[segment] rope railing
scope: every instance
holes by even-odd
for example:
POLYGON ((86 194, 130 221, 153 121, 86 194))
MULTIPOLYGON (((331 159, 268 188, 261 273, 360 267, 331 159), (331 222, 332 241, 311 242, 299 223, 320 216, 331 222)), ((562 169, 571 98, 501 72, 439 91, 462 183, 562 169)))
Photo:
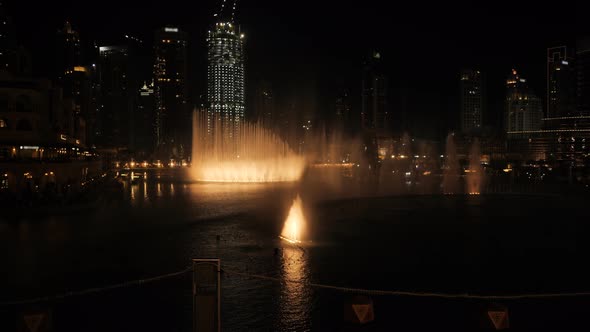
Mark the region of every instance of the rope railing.
MULTIPOLYGON (((261 274, 249 273, 227 268, 223 268, 217 273, 222 273, 228 275, 234 275, 252 279, 263 280, 282 283, 296 283, 313 288, 326 289, 348 293, 364 295, 425 297, 436 298, 461 299, 500 300, 535 299, 550 298, 583 297, 590 297, 590 292, 550 293, 533 293, 498 295, 490 295, 463 293, 423 292, 417 292, 394 290, 387 290, 356 288, 347 287, 311 282, 304 280, 300 280, 280 278, 261 274)), ((113 290, 128 287, 137 286, 183 275, 193 271, 193 267, 191 266, 182 270, 149 278, 139 279, 111 285, 102 287, 91 288, 79 291, 73 291, 53 296, 47 296, 21 300, 7 301, 0 301, 0 307, 23 305, 49 302, 74 297, 81 296, 113 290)))
POLYGON ((122 288, 136 286, 179 276, 187 273, 193 270, 192 266, 179 271, 170 273, 148 278, 134 280, 107 286, 91 288, 79 291, 73 291, 53 296, 40 297, 22 300, 8 301, 0 302, 0 307, 5 306, 10 306, 31 304, 48 302, 73 297, 86 295, 122 288))
POLYGON ((328 289, 349 293, 365 295, 383 295, 402 296, 423 297, 459 299, 472 299, 495 300, 510 300, 523 299, 546 298, 569 297, 575 297, 590 296, 590 292, 556 293, 535 293, 525 294, 503 295, 485 295, 465 293, 448 293, 426 292, 418 292, 368 289, 344 287, 318 283, 309 282, 302 280, 285 279, 256 274, 254 274, 222 269, 222 272, 235 275, 262 280, 267 280, 276 282, 299 283, 313 288, 328 289))

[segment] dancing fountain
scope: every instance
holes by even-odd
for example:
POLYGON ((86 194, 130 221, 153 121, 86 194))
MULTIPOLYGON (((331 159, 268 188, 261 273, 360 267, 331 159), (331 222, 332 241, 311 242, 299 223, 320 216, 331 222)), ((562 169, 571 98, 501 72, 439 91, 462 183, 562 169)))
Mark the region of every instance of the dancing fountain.
POLYGON ((191 173, 193 178, 198 181, 217 182, 290 182, 300 180, 305 167, 305 159, 292 151, 288 145, 276 135, 259 124, 241 123, 236 128, 234 124, 229 125, 219 117, 209 118, 207 112, 195 111, 193 117, 193 140, 191 173), (238 135, 238 137, 231 137, 231 135, 238 135))
POLYGON ((300 199, 299 194, 294 201, 289 211, 289 213, 285 221, 283 229, 281 233, 280 238, 288 242, 296 244, 302 243, 304 237, 306 233, 306 220, 303 211, 301 197, 300 199))
POLYGON ((481 165, 481 155, 479 142, 476 138, 473 143, 470 151, 469 162, 469 170, 467 176, 466 188, 466 192, 471 195, 480 195, 483 182, 483 169, 481 165))
POLYGON ((453 134, 448 134, 446 142, 446 158, 443 176, 443 180, 442 185, 443 194, 458 194, 460 189, 459 186, 460 167, 456 148, 453 137, 453 134))

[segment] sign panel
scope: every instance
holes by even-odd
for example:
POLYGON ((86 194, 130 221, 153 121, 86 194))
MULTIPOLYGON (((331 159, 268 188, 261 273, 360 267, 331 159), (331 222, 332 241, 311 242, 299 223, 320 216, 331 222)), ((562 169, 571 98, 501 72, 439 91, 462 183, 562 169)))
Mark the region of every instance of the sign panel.
POLYGON ((220 322, 220 259, 193 259, 193 332, 217 332, 221 331, 220 322))

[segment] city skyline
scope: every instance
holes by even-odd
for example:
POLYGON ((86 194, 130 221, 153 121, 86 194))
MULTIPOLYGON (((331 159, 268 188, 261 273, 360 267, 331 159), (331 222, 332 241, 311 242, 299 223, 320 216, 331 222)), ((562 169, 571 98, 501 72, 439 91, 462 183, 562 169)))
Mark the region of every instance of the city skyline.
MULTIPOLYGON (((407 18, 398 13, 380 12, 384 5, 377 2, 368 2, 357 10, 348 5, 334 6, 299 3, 288 10, 278 10, 279 5, 268 2, 257 2, 256 8, 251 2, 243 1, 238 3, 237 13, 242 27, 252 38, 246 45, 249 86, 248 95, 252 94, 257 81, 263 80, 272 82, 277 108, 287 108, 292 94, 306 99, 289 87, 295 85, 302 86, 314 80, 318 91, 316 95, 320 119, 327 117, 333 101, 342 85, 351 91, 354 115, 360 113, 359 82, 362 59, 369 48, 378 48, 387 60, 385 70, 390 78, 392 88, 397 94, 391 95, 392 121, 399 122, 402 117, 413 123, 422 117, 437 116, 439 120, 430 124, 418 123, 416 131, 423 134, 433 130, 458 129, 459 97, 447 98, 455 86, 457 72, 463 67, 477 67, 488 74, 490 112, 497 115, 503 108, 503 83, 506 70, 516 66, 526 73, 533 88, 540 95, 544 95, 546 74, 544 53, 547 48, 572 42, 576 34, 583 35, 585 29, 574 29, 575 20, 560 16, 554 17, 551 11, 537 7, 531 9, 523 4, 515 4, 511 10, 505 12, 495 8, 478 24, 476 16, 489 8, 481 5, 439 5, 432 7, 433 11, 422 13, 412 6, 406 9, 407 18), (517 41, 510 37, 509 29, 503 26, 506 21, 516 22, 515 26, 527 26, 531 31, 531 35, 517 41), (437 18, 433 13, 434 9, 446 7, 453 9, 447 18, 437 18), (400 91, 408 91, 411 100, 421 100, 415 104, 400 103, 400 91), (419 77, 429 76, 428 83, 419 90, 414 87, 419 77), (354 31, 344 23, 354 16, 359 23, 354 31), (389 25, 384 17, 390 14, 397 19, 389 25), (305 67, 293 61, 296 57, 304 61, 305 67), (299 17, 306 17, 306 24, 298 24, 299 17), (292 77, 287 82, 279 73, 292 77), (437 61, 430 61, 431 54, 436 54, 437 61), (325 34, 331 35, 329 39, 320 38, 325 34), (435 66, 440 60, 445 66, 435 66), (283 56, 272 57, 275 53, 283 56), (277 15, 267 15, 274 11, 277 15), (400 47, 407 51, 399 52, 400 47)), ((47 9, 56 12, 56 16, 69 20, 87 44, 96 39, 100 45, 128 34, 138 36, 148 42, 153 37, 150 32, 169 24, 178 26, 190 35, 190 63, 189 76, 194 79, 189 93, 192 106, 198 104, 207 89, 203 79, 206 75, 206 33, 215 20, 213 14, 218 10, 219 3, 215 1, 203 2, 203 9, 194 18, 167 7, 156 8, 152 5, 133 2, 118 7, 120 11, 110 19, 108 25, 82 12, 78 13, 65 0, 47 9), (134 11, 133 18, 123 19, 126 14, 134 11)), ((20 35, 31 44, 43 45, 41 38, 44 33, 26 24, 36 17, 24 17, 22 7, 15 3, 6 3, 20 35)), ((33 59, 35 72, 43 72, 43 59, 33 59)), ((115 4, 108 1, 96 9, 100 13, 115 4)), ((63 22, 47 22, 47 18, 39 18, 57 29, 63 22)))

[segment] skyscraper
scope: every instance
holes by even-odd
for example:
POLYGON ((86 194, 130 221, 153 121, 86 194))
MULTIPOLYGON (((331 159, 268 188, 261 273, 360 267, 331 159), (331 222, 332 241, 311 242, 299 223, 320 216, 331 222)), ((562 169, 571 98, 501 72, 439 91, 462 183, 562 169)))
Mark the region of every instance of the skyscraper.
POLYGON ((381 53, 374 51, 364 64, 362 78, 361 115, 362 129, 374 131, 379 135, 385 132, 389 129, 389 121, 387 97, 388 81, 383 71, 381 53))
POLYGON ((6 13, 3 5, 0 1, 0 70, 12 72, 12 71, 16 70, 17 62, 16 47, 16 43, 11 19, 6 13))
POLYGON ((348 90, 344 89, 338 93, 335 103, 334 125, 334 129, 342 134, 346 133, 346 134, 350 133, 350 125, 351 103, 350 96, 348 90))
POLYGON ((547 118, 565 117, 574 115, 575 111, 575 74, 573 64, 573 60, 570 55, 566 46, 561 46, 547 49, 547 118))
POLYGON ((267 81, 261 81, 258 85, 256 89, 255 96, 255 114, 256 112, 255 120, 261 123, 267 127, 271 127, 275 125, 276 116, 275 111, 275 101, 273 91, 271 84, 267 81))
POLYGON ((241 126, 244 122, 245 108, 245 77, 243 44, 244 36, 234 22, 232 13, 231 17, 216 23, 212 30, 208 34, 208 112, 209 130, 213 130, 211 124, 215 119, 221 120, 224 139, 234 141, 239 138, 241 126))
POLYGON ((146 83, 140 88, 137 106, 134 111, 134 132, 135 132, 133 144, 136 150, 137 151, 146 155, 146 156, 153 151, 155 143, 155 129, 154 127, 155 111, 154 82, 148 84, 146 83))
POLYGON ((80 38, 78 32, 72 29, 71 23, 66 21, 63 28, 57 32, 56 44, 56 56, 55 61, 57 78, 61 81, 68 72, 73 72, 76 66, 82 66, 81 49, 80 38))
POLYGON ((485 90, 484 81, 482 73, 478 70, 465 69, 461 71, 460 78, 461 108, 460 128, 463 133, 472 134, 477 131, 480 130, 483 124, 483 119, 485 103, 485 90))
POLYGON ((576 54, 576 77, 577 75, 576 86, 577 110, 579 114, 590 116, 590 37, 585 39, 581 39, 577 41, 576 54))
POLYGON ((8 72, 14 75, 26 74, 30 74, 31 70, 31 65, 30 56, 23 47, 19 47, 12 22, 11 17, 5 12, 5 8, 0 1, 0 71, 8 72))
POLYGON ((188 100, 187 78, 188 74, 188 35, 176 27, 166 27, 155 32, 155 41, 154 88, 156 107, 155 127, 156 131, 156 142, 160 153, 165 154, 169 157, 184 158, 190 153, 191 115, 188 100))
POLYGON ((540 130, 543 116, 543 112, 541 99, 534 95, 527 83, 525 79, 519 76, 516 70, 513 69, 507 80, 506 108, 505 109, 505 129, 509 138, 528 136, 527 132, 540 130))
POLYGON ((99 48, 99 77, 101 95, 99 113, 97 116, 97 126, 96 135, 97 143, 103 146, 110 147, 126 147, 129 142, 127 133, 129 133, 129 121, 131 114, 131 104, 129 99, 128 72, 129 60, 127 47, 123 46, 104 46, 99 48))
POLYGON ((66 101, 73 103, 74 127, 74 131, 73 135, 84 142, 86 141, 87 132, 86 128, 87 124, 86 120, 89 114, 91 93, 90 68, 83 66, 82 61, 81 48, 79 34, 74 30, 69 22, 65 22, 64 28, 58 31, 56 43, 55 76, 63 89, 63 95, 66 101))

